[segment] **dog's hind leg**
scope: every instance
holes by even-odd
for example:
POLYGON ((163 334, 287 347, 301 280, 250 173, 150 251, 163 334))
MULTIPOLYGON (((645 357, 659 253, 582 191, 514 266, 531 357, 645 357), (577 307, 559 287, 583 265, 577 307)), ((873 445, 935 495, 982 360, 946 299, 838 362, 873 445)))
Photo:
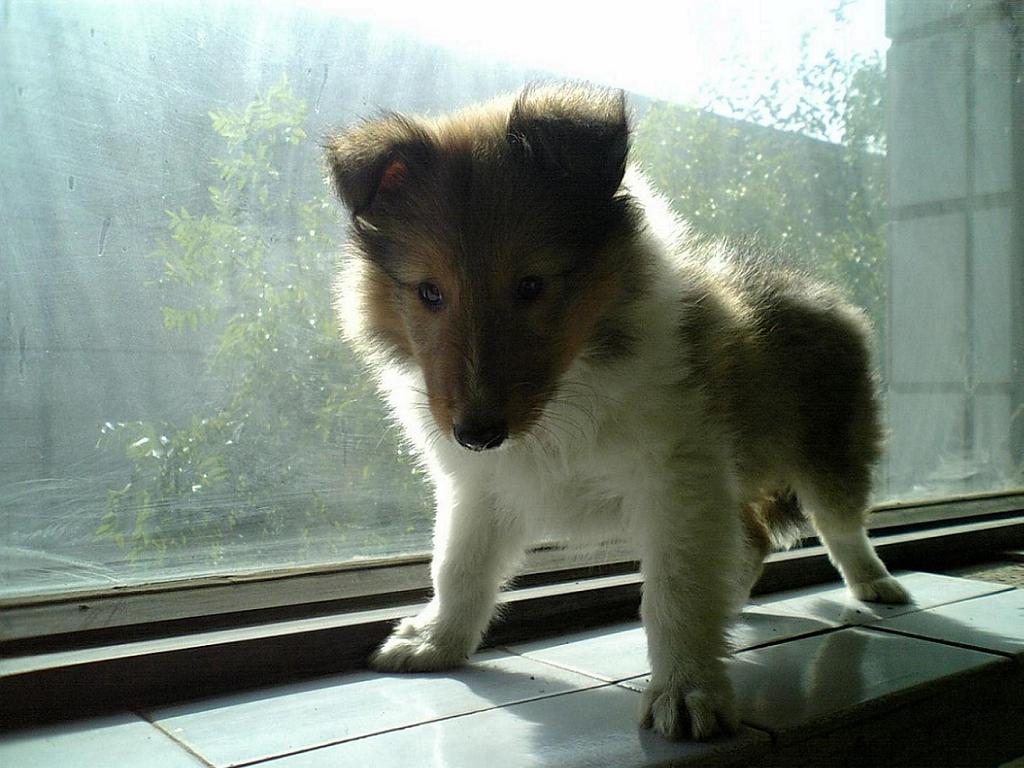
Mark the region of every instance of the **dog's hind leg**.
POLYGON ((910 594, 889 572, 875 551, 867 535, 866 518, 868 503, 868 483, 832 474, 821 473, 804 479, 795 485, 801 506, 810 518, 832 562, 840 572, 850 592, 858 599, 866 601, 897 604, 911 602, 910 594))

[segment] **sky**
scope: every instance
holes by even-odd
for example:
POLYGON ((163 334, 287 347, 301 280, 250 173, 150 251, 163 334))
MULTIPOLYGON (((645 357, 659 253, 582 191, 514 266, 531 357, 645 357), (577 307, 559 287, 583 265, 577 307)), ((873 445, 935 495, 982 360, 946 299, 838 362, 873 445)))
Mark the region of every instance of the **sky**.
POLYGON ((702 90, 722 90, 721 85, 742 77, 784 79, 796 70, 805 34, 812 61, 831 48, 845 58, 854 54, 865 56, 885 51, 888 44, 884 34, 884 0, 854 0, 845 7, 845 23, 836 23, 832 12, 838 0, 629 0, 608 4, 530 0, 496 3, 445 0, 350 2, 343 0, 302 0, 304 5, 386 26, 451 49, 554 72, 560 76, 584 79, 654 97, 687 103, 700 103, 702 90))

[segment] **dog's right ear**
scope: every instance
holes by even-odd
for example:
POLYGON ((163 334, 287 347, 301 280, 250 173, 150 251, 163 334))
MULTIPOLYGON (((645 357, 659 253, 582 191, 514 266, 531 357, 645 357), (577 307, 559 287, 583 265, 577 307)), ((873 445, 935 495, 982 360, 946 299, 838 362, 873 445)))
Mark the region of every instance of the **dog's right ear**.
POLYGON ((324 144, 326 160, 331 180, 338 196, 355 218, 363 218, 373 213, 404 190, 413 175, 424 171, 430 155, 430 137, 426 129, 411 119, 396 113, 392 113, 371 121, 366 121, 347 130, 328 137, 324 144))

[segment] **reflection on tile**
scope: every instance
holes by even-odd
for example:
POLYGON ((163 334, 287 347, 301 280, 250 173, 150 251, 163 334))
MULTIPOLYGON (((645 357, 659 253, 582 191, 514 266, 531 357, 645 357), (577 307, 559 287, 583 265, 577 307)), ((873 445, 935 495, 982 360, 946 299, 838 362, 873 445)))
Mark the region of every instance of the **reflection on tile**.
POLYGON ((322 745, 546 695, 599 685, 597 681, 520 657, 491 652, 476 655, 469 666, 449 673, 389 675, 367 672, 321 679, 156 710, 152 719, 207 760, 219 766, 268 758, 322 745))
MULTIPOLYGON (((509 650, 536 660, 571 670, 606 681, 617 681, 645 674, 649 671, 646 636, 639 621, 622 624, 510 646, 509 650)), ((750 648, 828 629, 831 625, 818 619, 773 612, 770 607, 754 606, 747 608, 729 630, 735 649, 750 648)))
POLYGON ((885 623, 884 628, 921 636, 938 639, 1011 654, 1024 655, 1024 590, 1014 589, 1008 591, 942 606, 924 613, 915 613, 895 618, 885 623))
POLYGON ((755 604, 775 612, 814 618, 836 625, 863 625, 957 601, 1007 590, 1004 585, 921 572, 897 574, 898 579, 911 593, 915 603, 907 605, 890 605, 861 602, 850 597, 842 584, 821 585, 804 589, 777 593, 758 599, 755 604))
POLYGON ((777 731, 837 714, 848 718, 848 710, 934 682, 952 674, 1001 661, 990 655, 930 642, 892 636, 866 629, 851 628, 740 654, 737 658, 733 671, 744 721, 777 731))
MULTIPOLYGON (((956 673, 993 664, 1007 663, 1004 658, 990 654, 864 628, 847 628, 740 653, 729 662, 729 673, 734 682, 743 723, 777 733, 810 724, 824 725, 836 716, 848 721, 851 710, 891 705, 899 696, 956 673), (879 704, 886 697, 887 703, 879 704)), ((641 691, 649 684, 648 676, 621 683, 632 690, 641 691)))
POLYGON ((746 728, 738 736, 706 743, 687 741, 672 743, 638 727, 639 696, 615 686, 608 686, 440 721, 307 752, 269 762, 265 768, 335 768, 339 766, 371 765, 375 768, 406 768, 411 765, 451 768, 516 768, 594 766, 635 766, 704 764, 716 760, 744 764, 768 750, 768 735, 746 728))
POLYGON ((9 768, 93 768, 100 766, 107 768, 199 768, 203 764, 159 730, 135 715, 123 714, 114 716, 4 733, 0 739, 0 767, 9 768))

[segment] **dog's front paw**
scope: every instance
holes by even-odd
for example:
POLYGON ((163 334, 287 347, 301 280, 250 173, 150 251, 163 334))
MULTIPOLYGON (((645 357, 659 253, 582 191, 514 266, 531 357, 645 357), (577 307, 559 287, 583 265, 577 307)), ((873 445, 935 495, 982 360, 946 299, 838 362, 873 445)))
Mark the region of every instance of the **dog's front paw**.
POLYGON ((885 576, 870 581, 851 584, 850 589, 855 598, 862 601, 890 604, 907 604, 912 602, 912 598, 908 591, 892 576, 885 576))
POLYGON ((670 682, 658 685, 654 679, 644 693, 642 701, 641 727, 655 730, 669 740, 679 740, 687 737, 702 740, 723 732, 733 733, 737 730, 739 723, 731 685, 723 674, 723 682, 713 685, 694 685, 683 682, 670 682))
POLYGON ((383 672, 420 672, 445 670, 460 666, 467 660, 468 652, 464 644, 440 639, 430 623, 422 624, 415 618, 404 620, 378 650, 370 658, 370 667, 383 672))

